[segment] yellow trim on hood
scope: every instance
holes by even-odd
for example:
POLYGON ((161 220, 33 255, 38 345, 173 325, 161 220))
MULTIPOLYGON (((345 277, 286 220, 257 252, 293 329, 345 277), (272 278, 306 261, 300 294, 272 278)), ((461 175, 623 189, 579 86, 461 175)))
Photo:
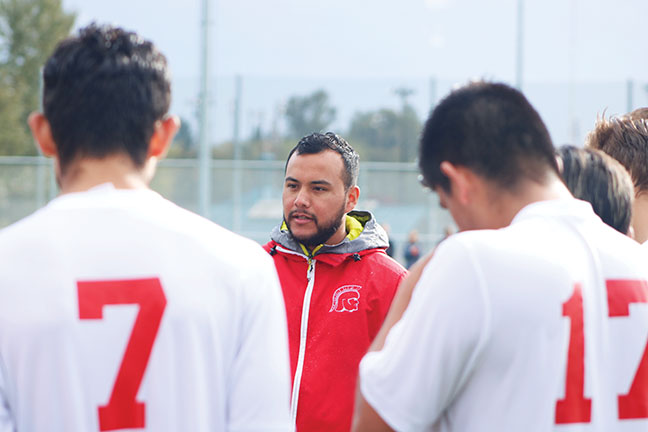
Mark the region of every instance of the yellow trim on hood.
POLYGON ((346 237, 350 240, 354 240, 358 238, 364 229, 364 224, 354 217, 347 215, 346 217, 346 221, 345 225, 347 233, 348 233, 346 237))

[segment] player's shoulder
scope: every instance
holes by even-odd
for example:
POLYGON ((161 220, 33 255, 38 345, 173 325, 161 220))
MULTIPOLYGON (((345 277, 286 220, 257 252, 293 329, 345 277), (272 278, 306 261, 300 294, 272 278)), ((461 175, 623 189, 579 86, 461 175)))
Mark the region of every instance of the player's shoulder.
POLYGON ((600 256, 607 262, 616 264, 616 267, 627 267, 634 266, 634 267, 648 270, 646 263, 648 260, 648 248, 626 235, 620 233, 614 229, 606 225, 606 229, 601 229, 596 236, 591 236, 596 243, 600 256))
POLYGON ((51 221, 47 216, 47 207, 44 207, 25 217, 11 224, 4 228, 0 229, 0 250, 3 248, 11 248, 15 243, 24 244, 32 240, 37 240, 43 236, 51 229, 49 222, 51 221))
POLYGON ((468 231, 455 234, 440 245, 453 246, 444 251, 460 255, 464 254, 481 261, 508 263, 512 260, 517 261, 522 257, 533 259, 540 259, 540 262, 559 262, 571 254, 580 253, 587 249, 593 248, 606 263, 623 262, 645 262, 645 258, 648 254, 648 248, 642 246, 628 236, 622 234, 605 224, 598 218, 587 218, 568 222, 560 218, 549 219, 533 218, 516 222, 506 227, 495 230, 482 230, 468 231))
POLYGON ((246 261, 260 259, 264 260, 269 259, 268 255, 263 249, 261 245, 254 241, 239 234, 233 232, 210 220, 178 206, 170 202, 177 213, 176 224, 176 229, 186 236, 213 253, 217 254, 221 259, 237 263, 244 264, 246 261))
POLYGON ((490 229, 466 231, 457 233, 445 239, 437 246, 434 255, 444 257, 444 265, 460 271, 468 266, 473 266, 489 268, 502 266, 507 267, 512 262, 517 262, 525 257, 531 260, 550 254, 555 244, 545 238, 540 231, 535 231, 529 227, 509 226, 501 229, 490 229))
POLYGON ((437 247, 437 253, 442 250, 460 254, 469 250, 482 251, 488 251, 491 249, 501 249, 504 244, 509 242, 509 238, 516 237, 503 229, 496 230, 490 229, 475 230, 459 232, 443 240, 437 247))
POLYGON ((162 239, 167 238, 166 244, 175 245, 178 253, 182 253, 186 259, 208 266, 210 273, 220 275, 221 280, 239 280, 252 278, 260 276, 267 276, 273 267, 271 259, 258 243, 231 231, 204 217, 181 207, 166 199, 160 197, 150 204, 150 208, 142 209, 141 219, 151 227, 153 232, 162 239))

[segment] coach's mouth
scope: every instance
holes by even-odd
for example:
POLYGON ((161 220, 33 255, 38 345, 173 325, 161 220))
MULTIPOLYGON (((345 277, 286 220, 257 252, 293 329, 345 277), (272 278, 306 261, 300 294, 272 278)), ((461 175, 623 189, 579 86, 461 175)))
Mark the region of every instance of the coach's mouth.
POLYGON ((299 224, 303 224, 315 220, 315 217, 303 212, 291 212, 289 216, 289 219, 299 224))

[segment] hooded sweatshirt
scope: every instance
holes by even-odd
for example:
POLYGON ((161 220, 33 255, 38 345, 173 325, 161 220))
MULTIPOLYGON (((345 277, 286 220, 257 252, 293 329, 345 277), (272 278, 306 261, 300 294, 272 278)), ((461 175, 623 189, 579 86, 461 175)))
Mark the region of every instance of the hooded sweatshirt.
POLYGON ((385 253, 388 243, 388 236, 370 212, 354 211, 346 215, 346 230, 348 234, 341 243, 334 245, 319 245, 311 251, 294 239, 283 222, 272 231, 271 240, 264 247, 273 257, 279 276, 286 306, 293 385, 291 407, 291 414, 299 432, 334 431, 349 432, 353 413, 355 389, 359 363, 381 326, 399 284, 407 271, 385 253))

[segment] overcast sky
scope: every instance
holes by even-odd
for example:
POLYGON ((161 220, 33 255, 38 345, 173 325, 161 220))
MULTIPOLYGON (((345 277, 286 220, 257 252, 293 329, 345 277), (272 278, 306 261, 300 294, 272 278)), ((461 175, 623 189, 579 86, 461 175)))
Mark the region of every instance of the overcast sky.
MULTIPOLYGON (((280 83, 295 81, 295 89, 307 91, 314 86, 331 86, 334 102, 341 104, 349 103, 331 82, 349 82, 403 80, 427 82, 432 75, 440 81, 439 96, 444 95, 451 83, 481 77, 515 83, 517 0, 270 0, 211 0, 212 71, 215 76, 231 77, 239 73, 253 81, 246 87, 246 121, 252 121, 254 110, 265 113, 268 122, 271 102, 261 102, 266 96, 252 92, 255 77, 276 78, 280 83)), ((609 113, 623 112, 626 108, 625 83, 631 78, 635 83, 633 106, 647 105, 648 61, 645 44, 648 39, 648 0, 526 0, 524 4, 524 25, 523 88, 547 119, 556 141, 580 139, 589 125, 589 118, 607 108, 609 113), (596 83, 572 92, 570 98, 556 101, 556 115, 550 100, 543 100, 543 84, 596 83), (556 124, 568 112, 578 112, 584 119, 575 136, 568 123, 556 124), (600 99, 582 101, 592 92, 597 93, 598 83, 602 86, 600 99)), ((135 31, 155 42, 168 57, 174 77, 174 84, 182 95, 174 101, 176 109, 190 112, 197 89, 200 64, 202 0, 63 0, 64 8, 78 13, 77 26, 93 21, 114 23, 135 31)), ((232 97, 229 91, 216 87, 216 122, 226 122, 232 97)), ((416 103, 423 117, 430 102, 429 91, 420 90, 416 103)), ((392 88, 376 99, 397 105, 392 88)), ((374 89, 354 97, 373 101, 374 89)), ((341 108, 342 117, 352 115, 341 108)), ((358 101, 358 108, 367 107, 358 101)))

